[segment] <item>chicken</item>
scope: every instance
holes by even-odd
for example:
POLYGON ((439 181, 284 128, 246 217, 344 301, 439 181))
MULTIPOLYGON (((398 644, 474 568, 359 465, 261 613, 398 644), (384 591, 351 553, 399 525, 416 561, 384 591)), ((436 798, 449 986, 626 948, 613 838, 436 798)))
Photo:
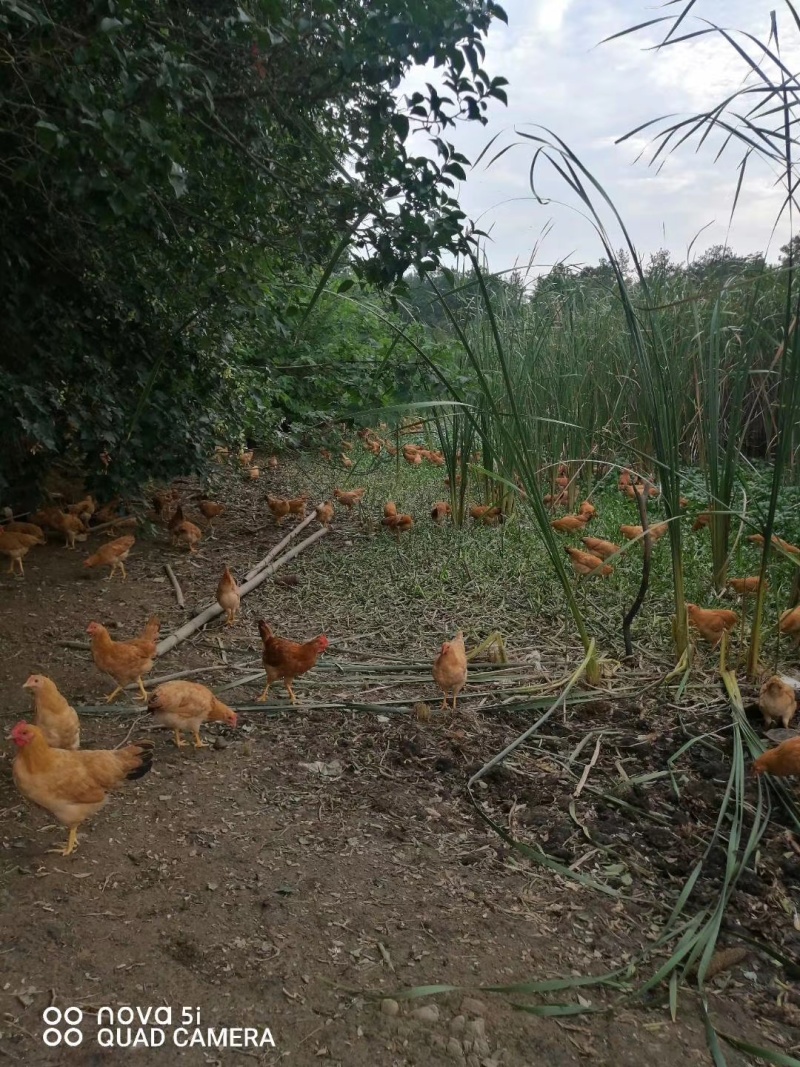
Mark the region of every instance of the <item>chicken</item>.
POLYGON ((360 487, 350 491, 343 491, 337 488, 334 489, 334 496, 337 501, 349 509, 355 505, 360 504, 365 493, 365 489, 360 487))
POLYGON ((620 551, 620 547, 611 542, 594 537, 584 537, 580 540, 592 554, 599 557, 604 560, 620 551))
POLYGON ((499 506, 481 505, 472 505, 469 510, 470 515, 476 523, 479 522, 485 525, 496 525, 505 521, 505 517, 502 512, 502 510, 499 506))
POLYGON ((589 516, 585 515, 568 515, 558 519, 553 520, 549 523, 553 529, 560 533, 574 533, 582 529, 586 525, 589 520, 589 516))
POLYGON ((299 497, 287 499, 286 503, 288 504, 290 514, 297 514, 304 518, 306 510, 306 505, 308 498, 308 494, 303 492, 299 497))
POLYGON ((236 619, 236 615, 240 608, 240 593, 237 583, 227 564, 218 584, 216 596, 217 602, 226 614, 228 626, 234 626, 236 619))
POLYGON ((107 580, 111 580, 118 567, 121 571, 123 580, 128 579, 124 563, 128 556, 131 549, 135 543, 135 538, 132 534, 107 543, 101 547, 98 551, 86 559, 82 565, 86 568, 93 568, 99 566, 110 566, 111 570, 107 580))
POLYGON ((587 515, 591 520, 596 514, 596 508, 590 501, 586 500, 581 503, 578 510, 578 515, 580 516, 587 515))
POLYGON ((285 499, 267 496, 267 502, 270 510, 278 526, 282 525, 283 521, 290 514, 289 501, 285 499))
POLYGON ((459 631, 452 641, 443 643, 439 653, 433 663, 432 671, 434 680, 443 693, 443 701, 442 708, 448 708, 448 695, 452 690, 453 696, 453 711, 456 710, 457 696, 466 684, 468 668, 463 632, 459 631))
MULTIPOLYGON (((167 529, 172 534, 185 520, 182 504, 178 503, 172 516, 167 523, 167 529)), ((154 497, 154 505, 158 498, 159 497, 154 497)))
POLYGON ((395 514, 387 516, 381 520, 382 525, 386 527, 397 537, 403 532, 407 532, 414 526, 414 520, 412 516, 407 514, 395 514))
POLYGON ((84 499, 72 505, 68 505, 66 510, 68 514, 76 516, 85 523, 94 515, 96 508, 96 503, 90 494, 84 499))
MULTIPOLYGON (((628 540, 634 540, 642 538, 644 531, 642 525, 628 525, 622 524, 619 528, 624 537, 628 540)), ((665 521, 653 525, 648 528, 648 534, 653 544, 657 542, 668 530, 668 525, 665 521)))
POLYGON ((385 518, 389 518, 397 516, 397 507, 395 501, 389 501, 385 503, 383 510, 383 514, 385 518))
POLYGON ((185 730, 194 734, 194 748, 210 747, 200 739, 199 729, 203 722, 221 721, 234 728, 237 724, 237 715, 232 709, 217 699, 210 689, 198 683, 179 680, 164 683, 155 690, 148 701, 148 710, 153 714, 155 725, 173 728, 176 747, 187 747, 181 736, 185 730))
POLYGON ((118 512, 122 502, 120 497, 114 497, 112 500, 98 508, 93 516, 97 524, 102 524, 109 522, 118 517, 118 512))
POLYGON ((24 577, 23 558, 34 545, 38 543, 37 539, 29 535, 16 533, 7 533, 0 526, 0 553, 9 557, 10 563, 7 573, 13 574, 15 570, 15 564, 19 563, 19 570, 20 576, 24 577))
POLYGON ((38 727, 23 721, 14 726, 10 737, 18 749, 12 768, 13 779, 18 790, 26 799, 49 812, 70 831, 65 848, 56 851, 63 856, 69 855, 77 848, 77 829, 85 820, 98 812, 106 803, 109 791, 127 781, 143 777, 151 768, 153 742, 143 741, 115 750, 70 751, 51 747, 38 727))
POLYGON ((689 619, 694 628, 715 648, 720 642, 724 634, 732 629, 739 622, 739 615, 734 611, 722 609, 705 609, 687 602, 686 607, 689 619))
POLYGON ((783 777, 800 774, 800 737, 794 737, 765 752, 754 761, 752 767, 754 774, 759 775, 765 772, 777 777, 783 777))
POLYGON ((271 455, 268 460, 268 468, 271 470, 275 470, 279 467, 279 462, 277 456, 271 455))
POLYGON ((800 605, 785 611, 781 614, 779 622, 779 631, 783 634, 794 636, 800 645, 800 605))
POLYGON ((697 516, 691 528, 694 533, 704 528, 708 527, 710 520, 710 516, 709 512, 700 512, 697 516))
POLYGON ((419 452, 415 451, 413 452, 404 453, 404 458, 409 465, 416 467, 422 466, 423 458, 419 452))
POLYGON ((203 498, 198 503, 198 508, 203 516, 208 520, 212 520, 224 514, 225 510, 225 506, 209 499, 203 498))
POLYGON ((374 456, 379 456, 381 452, 382 448, 381 442, 376 439, 368 439, 364 441, 364 448, 374 456))
POLYGON ((345 454, 341 454, 340 458, 343 465, 345 469, 351 469, 353 466, 353 461, 349 459, 345 454))
POLYGON ((46 526, 65 535, 65 547, 75 550, 75 540, 85 541, 87 536, 85 525, 78 516, 61 512, 58 508, 51 507, 36 513, 32 518, 33 522, 41 526, 46 526))
POLYGON ((728 580, 727 585, 741 596, 758 593, 760 586, 760 580, 759 576, 753 576, 742 578, 732 578, 728 580))
POLYGON ((156 655, 156 640, 159 622, 157 618, 153 616, 140 638, 125 642, 113 640, 104 626, 95 622, 89 624, 87 631, 91 637, 91 650, 95 665, 102 672, 107 674, 117 682, 117 688, 106 698, 106 702, 111 703, 125 686, 133 682, 137 682, 143 700, 147 702, 148 696, 141 678, 152 670, 153 662, 156 655))
MULTIPOLYGON (((771 539, 772 546, 779 548, 788 554, 800 556, 800 549, 779 537, 774 534, 771 539)), ((762 534, 749 535, 747 540, 753 543, 763 547, 764 543, 764 538, 762 534)))
POLYGON ((604 563, 602 558, 591 553, 585 552, 571 546, 565 546, 565 550, 569 556, 573 569, 578 576, 595 575, 609 576, 613 572, 613 566, 604 563))
POLYGON ((248 468, 247 473, 247 477, 251 480, 258 480, 260 477, 260 471, 259 467, 256 466, 248 468))
POLYGON ((282 680, 293 704, 297 703, 292 683, 294 679, 304 674, 315 666, 319 655, 327 649, 329 643, 326 635, 322 634, 310 641, 302 643, 275 636, 272 630, 265 621, 261 620, 258 625, 263 645, 262 660, 267 675, 267 685, 257 701, 262 702, 267 700, 271 685, 276 681, 282 680))
POLYGON ((344 439, 341 443, 341 448, 345 451, 351 451, 353 448, 353 443, 344 439))
POLYGON ((21 522, 12 521, 0 527, 4 532, 21 534, 35 538, 37 544, 43 545, 47 542, 44 532, 41 527, 33 523, 21 522))
POLYGON ((569 478, 565 475, 559 475, 555 480, 555 484, 561 489, 566 489, 569 484, 569 478))
POLYGON ((563 492, 557 495, 548 494, 544 496, 543 501, 546 506, 553 508, 563 506, 567 503, 567 495, 563 492))
POLYGON ((334 517, 335 511, 332 501, 325 501, 323 504, 316 506, 315 510, 318 521, 328 529, 334 517))
POLYGON ((33 674, 23 683, 23 688, 31 690, 34 698, 35 725, 39 728, 48 744, 54 748, 76 750, 80 745, 80 725, 78 715, 58 689, 54 682, 47 676, 33 674))
POLYGON ((797 700, 794 688, 775 674, 764 682, 759 693, 758 705, 764 719, 765 728, 770 727, 773 722, 779 722, 783 728, 788 728, 797 711, 797 700))
POLYGON ((249 467, 251 464, 255 453, 251 450, 249 451, 241 452, 238 456, 238 460, 242 467, 249 467))
POLYGON ((175 527, 171 532, 174 540, 186 544, 190 553, 195 553, 197 550, 196 546, 203 536, 202 530, 195 524, 188 520, 184 520, 175 527))
POLYGON ((451 506, 448 502, 440 501, 433 505, 430 515, 433 521, 438 524, 442 524, 446 518, 450 516, 452 511, 451 506))
POLYGON ((327 462, 331 462, 332 456, 330 450, 322 448, 320 452, 321 457, 327 462))

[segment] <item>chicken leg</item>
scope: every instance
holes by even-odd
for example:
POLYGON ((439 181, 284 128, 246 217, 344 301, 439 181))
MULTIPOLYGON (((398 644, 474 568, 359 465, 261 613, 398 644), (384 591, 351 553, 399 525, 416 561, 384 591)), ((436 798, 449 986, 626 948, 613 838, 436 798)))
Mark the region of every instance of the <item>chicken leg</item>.
POLYGON ((290 696, 291 703, 296 706, 297 700, 291 682, 288 680, 284 680, 284 684, 290 696))
POLYGON ((194 739, 194 748, 201 748, 210 747, 207 743, 203 742, 197 730, 193 730, 194 739))
POLYGON ((67 856, 73 853, 77 848, 77 827, 74 826, 69 828, 69 835, 66 845, 62 848, 49 849, 48 852, 63 856, 67 856))
POLYGON ((268 681, 261 695, 257 698, 257 702, 263 702, 267 701, 270 688, 271 682, 268 681))
POLYGON ((141 676, 137 677, 137 681, 141 695, 141 699, 147 704, 149 697, 143 683, 141 676))
POLYGON ((181 733, 177 728, 174 728, 174 742, 177 747, 187 747, 187 743, 182 740, 181 733))
POLYGON ((114 701, 119 693, 123 691, 123 687, 118 685, 116 689, 110 694, 106 698, 106 703, 110 703, 114 701))

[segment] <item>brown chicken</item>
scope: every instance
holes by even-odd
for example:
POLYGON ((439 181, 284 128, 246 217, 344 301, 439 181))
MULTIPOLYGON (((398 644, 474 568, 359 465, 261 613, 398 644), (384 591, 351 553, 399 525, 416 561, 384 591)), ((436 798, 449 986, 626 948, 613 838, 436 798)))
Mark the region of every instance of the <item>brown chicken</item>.
POLYGON ((118 567, 121 571, 123 580, 127 580, 127 575, 124 562, 128 557, 130 551, 135 543, 135 538, 132 534, 104 544, 98 551, 86 559, 82 565, 86 568, 93 568, 99 566, 110 566, 111 570, 107 580, 111 580, 118 567))
POLYGON ((581 503, 578 509, 578 516, 586 515, 590 519, 596 515, 596 508, 590 501, 586 500, 581 503))
POLYGON ((360 487, 350 491, 343 491, 337 488, 334 489, 334 497, 338 502, 349 509, 358 504, 360 504, 365 493, 365 489, 360 487))
POLYGON ((76 516, 86 523, 94 515, 96 508, 96 504, 91 495, 87 495, 84 499, 74 504, 67 506, 66 512, 71 515, 76 516))
POLYGON ((274 497, 267 495, 267 503, 275 521, 278 526, 282 525, 284 520, 289 514, 289 500, 274 497))
POLYGON ((29 535, 14 533, 8 533, 0 526, 0 553, 8 557, 10 561, 7 573, 13 574, 15 570, 15 564, 19 565, 20 576, 24 577, 23 558, 34 545, 39 543, 37 539, 29 535))
POLYGON ((147 702, 148 696, 141 678, 151 671, 156 653, 156 641, 159 625, 158 617, 153 617, 148 623, 141 637, 127 642, 113 640, 104 626, 95 622, 90 623, 87 630, 91 637, 91 650, 95 665, 102 672, 107 674, 117 682, 117 688, 106 698, 106 702, 112 702, 125 686, 133 682, 137 682, 143 700, 147 702))
POLYGON ((254 451, 251 450, 240 453, 237 458, 242 467, 248 467, 252 462, 254 455, 254 451))
POLYGON ((85 820, 98 812, 106 803, 109 791, 127 781, 143 777, 151 768, 153 742, 141 741, 116 750, 72 751, 50 747, 39 727, 21 721, 10 732, 18 751, 12 767, 15 786, 25 798, 50 813, 70 831, 65 848, 56 851, 63 856, 71 854, 77 847, 77 829, 85 820))
POLYGON ((288 504, 290 514, 296 514, 302 517, 305 516, 308 497, 308 493, 302 493, 299 497, 287 499, 286 503, 288 504))
POLYGON ((613 566, 604 563, 602 558, 591 553, 585 552, 571 546, 565 546, 565 550, 569 556, 573 569, 578 576, 596 575, 607 576, 613 573, 613 566))
POLYGON ((700 512, 697 516, 691 528, 694 533, 704 528, 708 527, 710 520, 710 512, 700 512))
POLYGON ((468 668, 463 632, 459 631, 453 640, 442 644, 440 652, 433 662, 432 673, 436 683, 443 693, 442 709, 448 707, 448 695, 452 690, 453 696, 452 710, 456 710, 457 696, 466 684, 468 668))
POLYGON ((750 594, 755 594, 759 591, 760 585, 760 580, 759 576, 753 576, 742 578, 732 578, 728 580, 727 585, 740 596, 744 596, 750 594))
POLYGON ((694 628, 715 648, 720 642, 724 634, 732 629, 739 622, 739 615, 734 611, 722 609, 705 609, 687 602, 686 607, 689 619, 694 628))
MULTIPOLYGON (((800 555, 800 549, 779 537, 774 534, 771 539, 772 546, 782 549, 785 552, 792 555, 800 555)), ((746 537, 748 541, 763 547, 764 543, 764 537, 760 533, 746 537)))
POLYGON ((290 696, 292 704, 297 703, 292 683, 296 677, 300 677, 315 666, 319 655, 327 649, 329 643, 326 635, 322 634, 310 641, 301 643, 276 636, 266 622, 261 620, 258 625, 263 645, 262 660, 266 672, 267 684, 257 701, 262 702, 267 700, 271 685, 276 681, 281 680, 290 696))
POLYGON ((198 503, 198 508, 202 515, 208 520, 212 520, 224 514, 225 510, 225 506, 209 499, 203 498, 198 503))
POLYGON ((197 544, 202 540, 203 534, 201 529, 195 524, 188 520, 184 520, 171 530, 173 540, 184 544, 187 546, 190 553, 196 553, 197 549, 197 544))
POLYGON ((397 515, 397 507, 395 501, 389 501, 385 503, 383 510, 383 514, 385 518, 393 517, 397 515))
POLYGON ((330 501, 325 501, 323 504, 316 506, 315 510, 318 521, 327 528, 329 528, 335 514, 334 504, 330 501))
POLYGON ((379 456, 381 452, 382 448, 381 442, 376 439, 368 439, 364 441, 364 448, 374 456, 379 456))
POLYGON ((620 547, 611 542, 594 537, 584 537, 580 540, 592 554, 599 557, 604 560, 620 551, 620 547))
POLYGON ((12 521, 1 526, 0 528, 5 532, 23 534, 36 539, 36 543, 42 545, 46 544, 46 538, 44 532, 41 527, 33 523, 12 521))
POLYGON ((417 451, 412 452, 404 452, 404 458, 407 463, 412 466, 417 467, 421 466, 423 461, 423 456, 417 451))
POLYGON ((271 455, 268 460, 268 468, 271 470, 275 470, 279 467, 279 462, 277 456, 271 455))
POLYGON ((327 462, 331 462, 332 456, 330 450, 322 448, 320 452, 321 457, 327 462))
POLYGON ((440 501, 434 504, 431 510, 431 517, 434 522, 440 525, 450 516, 452 512, 451 506, 448 502, 440 501))
POLYGON ((407 532, 414 526, 414 520, 412 516, 407 514, 395 514, 384 517, 380 523, 387 528, 397 537, 402 533, 407 532))
POLYGON ((247 477, 251 480, 258 480, 260 477, 260 471, 259 467, 256 466, 248 468, 247 473, 247 477))
POLYGON ((216 596, 217 602, 226 614, 227 626, 234 626, 236 619, 236 615, 240 608, 240 593, 237 583, 227 564, 218 584, 216 596))
POLYGON ((567 497, 565 493, 561 493, 557 495, 549 494, 544 496, 543 501, 546 506, 553 508, 563 506, 567 503, 567 497))
POLYGON ((765 752, 754 761, 752 767, 754 774, 759 775, 767 773, 777 777, 784 777, 800 774, 800 737, 794 737, 765 752))
POLYGON ((343 440, 341 443, 341 448, 345 451, 352 451, 353 447, 353 443, 351 441, 343 440))
POLYGON ((74 549, 76 540, 85 541, 87 537, 86 526, 78 516, 63 513, 58 508, 50 507, 36 513, 31 519, 40 526, 46 526, 65 535, 65 548, 74 549))
MULTIPOLYGON (((644 531, 642 525, 628 525, 622 524, 619 528, 624 537, 629 540, 643 539, 643 535, 644 531)), ((648 529, 648 534, 652 543, 656 543, 668 531, 668 524, 665 522, 652 525, 648 529)))
POLYGON ((561 533, 574 533, 583 529, 589 520, 589 516, 585 515, 568 515, 559 519, 551 520, 550 525, 555 531, 561 533))
MULTIPOLYGON (((181 503, 178 503, 173 514, 167 524, 167 528, 170 533, 172 533, 185 521, 185 517, 181 503)), ((154 496, 154 505, 158 498, 154 496)))
POLYGON ((111 501, 99 507, 94 514, 94 519, 97 524, 102 524, 109 522, 118 517, 118 512, 122 502, 121 497, 114 497, 111 501))
POLYGON ((485 525, 495 526, 505 521, 505 517, 502 512, 502 510, 499 506, 481 505, 472 505, 469 510, 470 515, 476 523, 481 523, 485 525))
POLYGON ((764 682, 759 693, 758 705, 764 719, 764 725, 768 728, 774 722, 779 722, 783 728, 788 728, 797 711, 797 700, 794 688, 775 674, 764 682))
POLYGON ((193 733, 195 748, 210 747, 200 739, 199 729, 203 722, 221 721, 235 729, 238 715, 232 709, 217 699, 210 689, 198 683, 179 680, 164 683, 155 690, 148 701, 148 710, 153 714, 155 725, 172 728, 176 747, 187 747, 181 736, 184 731, 193 733))
POLYGON ((346 469, 351 469, 353 466, 353 461, 348 458, 345 454, 341 454, 340 458, 343 466, 346 469))
POLYGON ((795 637, 800 645, 800 605, 783 612, 780 617, 779 626, 780 633, 795 637))
POLYGON ((54 748, 75 750, 80 747, 80 725, 78 715, 61 693, 51 679, 43 675, 31 675, 22 687, 31 690, 34 700, 35 725, 39 728, 48 744, 54 748))

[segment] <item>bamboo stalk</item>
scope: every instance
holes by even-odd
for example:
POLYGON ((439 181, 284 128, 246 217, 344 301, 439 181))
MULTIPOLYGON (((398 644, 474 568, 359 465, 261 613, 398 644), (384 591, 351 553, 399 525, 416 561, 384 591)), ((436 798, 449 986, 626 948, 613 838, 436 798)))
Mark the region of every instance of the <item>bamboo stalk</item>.
POLYGON ((278 555, 282 548, 312 521, 316 516, 315 509, 312 507, 310 514, 298 524, 289 531, 284 538, 273 547, 262 560, 257 563, 245 576, 246 581, 251 580, 261 569, 265 567, 278 555))
MULTIPOLYGON (((239 588, 240 596, 244 596, 258 586, 269 576, 327 533, 327 528, 321 527, 283 556, 265 566, 239 588)), ((209 621, 222 614, 224 610, 215 603, 206 608, 182 627, 159 643, 157 647, 157 655, 162 656, 196 632, 209 621)), ((292 530, 292 536, 301 528, 305 523, 292 530)), ((313 512, 308 521, 314 517, 313 512)))
POLYGON ((164 565, 166 573, 169 578, 175 593, 178 605, 181 609, 185 609, 185 599, 181 587, 173 570, 168 563, 164 565))

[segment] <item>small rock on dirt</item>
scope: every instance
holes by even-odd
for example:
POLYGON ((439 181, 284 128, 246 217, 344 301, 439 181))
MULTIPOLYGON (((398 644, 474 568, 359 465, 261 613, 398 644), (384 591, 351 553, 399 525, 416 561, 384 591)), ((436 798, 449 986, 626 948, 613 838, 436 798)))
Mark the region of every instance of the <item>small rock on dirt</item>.
POLYGON ((382 1014, 392 1017, 399 1015, 399 1005, 397 1001, 389 998, 384 998, 381 1003, 381 1010, 382 1014))
POLYGON ((460 1042, 456 1039, 451 1037, 448 1042, 447 1047, 447 1052, 452 1058, 460 1061, 464 1059, 464 1053, 460 1042))
POLYGON ((466 1035, 472 1039, 485 1037, 485 1023, 484 1018, 480 1017, 466 1022, 465 1031, 466 1035))
POLYGON ((432 1023, 438 1022, 439 1018, 439 1010, 437 1006, 433 1005, 429 1005, 415 1009, 411 1012, 411 1016, 415 1019, 421 1022, 432 1023))
POLYGON ((452 1034, 457 1034, 463 1032, 466 1024, 466 1019, 464 1015, 458 1015, 452 1019, 449 1025, 449 1028, 452 1034))
POLYGON ((474 998, 465 997, 462 1001, 460 1010, 464 1014, 479 1016, 485 1016, 486 1012, 486 1007, 481 1001, 474 998))

